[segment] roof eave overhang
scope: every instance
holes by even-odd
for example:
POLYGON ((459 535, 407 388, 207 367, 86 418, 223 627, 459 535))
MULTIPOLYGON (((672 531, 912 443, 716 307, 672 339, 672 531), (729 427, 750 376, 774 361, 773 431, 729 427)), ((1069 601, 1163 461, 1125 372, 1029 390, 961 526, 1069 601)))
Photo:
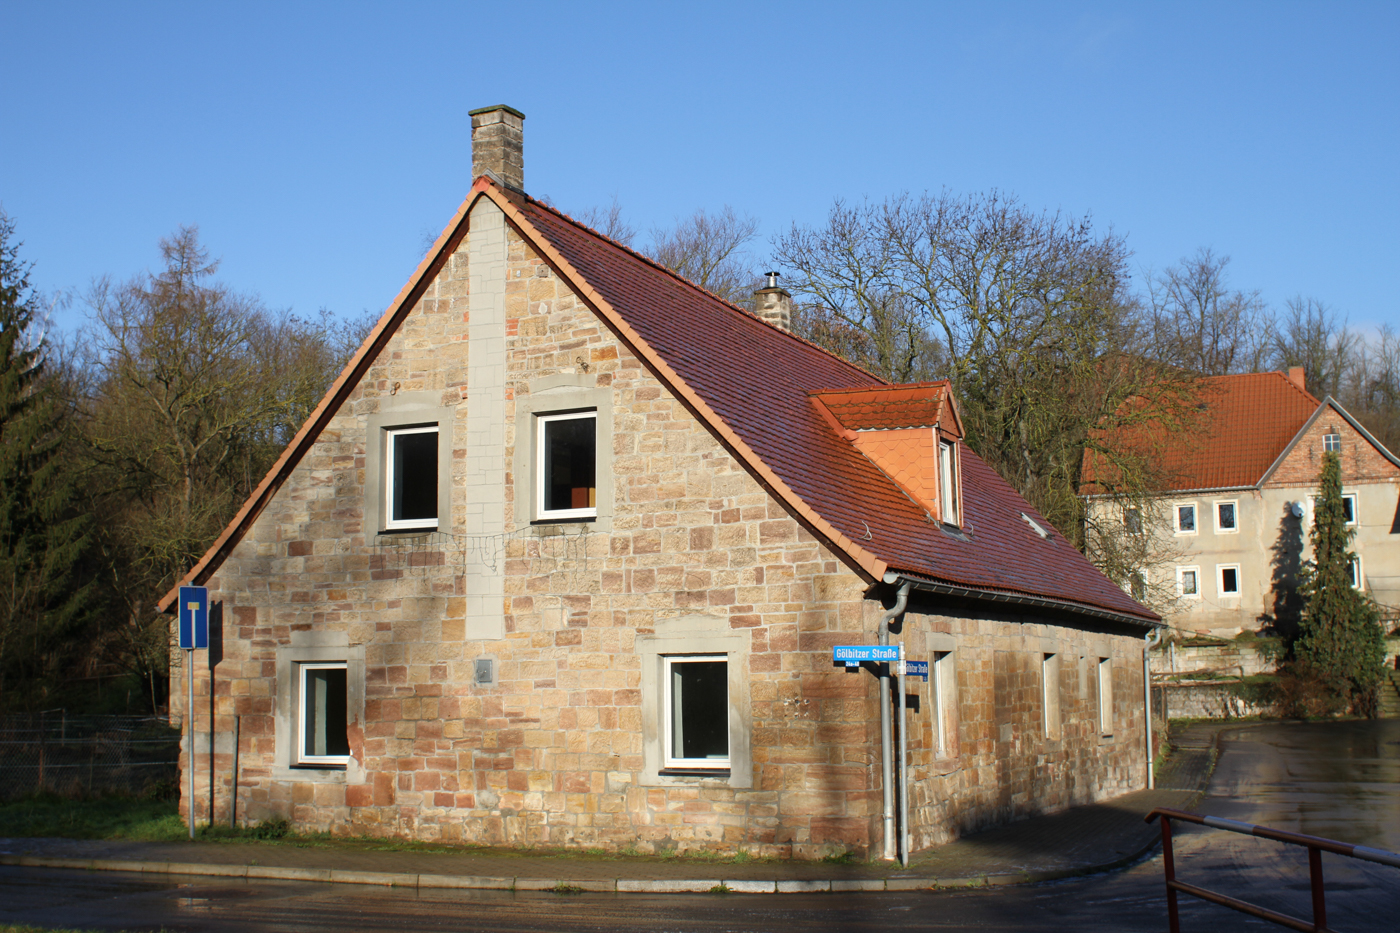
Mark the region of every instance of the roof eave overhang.
POLYGON ((884 583, 895 584, 906 581, 916 589, 928 593, 1053 610, 1102 619, 1142 628, 1148 630, 1166 628, 1167 624, 1154 614, 1152 619, 1114 611, 1081 603, 1008 591, 975 587, 935 580, 905 571, 889 571, 883 577, 884 583))

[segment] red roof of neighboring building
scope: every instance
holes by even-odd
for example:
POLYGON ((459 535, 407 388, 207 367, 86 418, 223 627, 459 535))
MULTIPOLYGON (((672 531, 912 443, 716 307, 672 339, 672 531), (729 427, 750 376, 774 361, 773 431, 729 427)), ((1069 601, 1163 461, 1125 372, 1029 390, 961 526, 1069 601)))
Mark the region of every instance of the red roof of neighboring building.
MULTIPOLYGON (((453 222, 460 226, 477 197, 486 196, 499 205, 522 236, 772 493, 802 522, 873 583, 890 570, 963 588, 1050 601, 1070 609, 1151 623, 1159 619, 1100 573, 1058 533, 1042 539, 1023 518, 1025 514, 1046 528, 1051 526, 973 452, 962 445, 963 531, 949 533, 837 431, 809 396, 826 390, 889 391, 898 397, 906 387, 886 387, 878 378, 791 334, 750 315, 535 200, 481 178, 453 222)), ((461 238, 451 225, 284 455, 227 530, 183 582, 207 580, 296 462, 421 292, 420 282, 433 274, 461 238)), ((918 387, 896 410, 895 420, 927 420, 929 387, 918 387)), ((873 425, 883 417, 872 411, 857 416, 873 425)))
MULTIPOLYGON (((1322 403, 1282 371, 1202 378, 1198 398, 1203 412, 1191 430, 1153 439, 1152 456, 1170 482, 1167 488, 1177 490, 1231 488, 1256 486, 1322 403)), ((1084 481, 1092 484, 1095 474, 1094 457, 1086 457, 1084 481)))

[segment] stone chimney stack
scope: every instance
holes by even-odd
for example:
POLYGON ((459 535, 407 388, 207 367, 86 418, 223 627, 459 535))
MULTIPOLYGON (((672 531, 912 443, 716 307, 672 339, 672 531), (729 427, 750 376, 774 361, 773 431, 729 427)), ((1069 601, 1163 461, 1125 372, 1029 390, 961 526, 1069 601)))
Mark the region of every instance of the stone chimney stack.
POLYGON ((776 272, 768 272, 766 285, 754 292, 755 312, 758 317, 784 330, 790 330, 792 319, 792 298, 789 292, 779 286, 777 280, 780 275, 776 272))
POLYGON ((1300 389, 1306 390, 1305 381, 1305 371, 1303 367, 1291 367, 1288 371, 1288 379, 1300 389))
POLYGON ((472 135, 473 180, 488 172, 505 185, 523 190, 523 128, 524 114, 508 106, 497 105, 470 111, 472 135))

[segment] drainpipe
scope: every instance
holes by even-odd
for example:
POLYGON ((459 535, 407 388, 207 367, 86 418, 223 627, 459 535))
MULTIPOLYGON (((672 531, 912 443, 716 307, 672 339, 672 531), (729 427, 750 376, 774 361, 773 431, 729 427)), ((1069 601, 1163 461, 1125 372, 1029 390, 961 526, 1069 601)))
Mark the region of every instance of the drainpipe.
MULTIPOLYGON (((888 861, 897 858, 894 806, 893 754, 891 724, 891 704, 889 666, 884 662, 879 679, 879 693, 881 717, 881 748, 884 844, 883 858, 888 861)), ((912 583, 906 580, 899 588, 895 605, 882 616, 878 628, 878 645, 889 646, 889 623, 904 613, 912 583)))
POLYGON ((1147 789, 1154 789, 1155 785, 1152 746, 1152 712, 1149 651, 1161 641, 1161 628, 1155 628, 1144 637, 1143 666, 1145 710, 1145 736, 1147 779, 1147 789))

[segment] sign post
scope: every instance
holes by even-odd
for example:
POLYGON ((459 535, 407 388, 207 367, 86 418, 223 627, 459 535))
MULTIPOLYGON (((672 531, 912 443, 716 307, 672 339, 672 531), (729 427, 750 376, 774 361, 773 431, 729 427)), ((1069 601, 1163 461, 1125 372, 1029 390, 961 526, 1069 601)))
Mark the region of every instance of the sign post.
POLYGON ((185 670, 187 685, 187 704, 185 716, 187 727, 188 814, 189 835, 192 841, 195 837, 195 776, 194 676, 193 663, 194 649, 208 649, 208 588, 200 586, 180 586, 178 599, 179 613, 179 647, 185 651, 185 670))

